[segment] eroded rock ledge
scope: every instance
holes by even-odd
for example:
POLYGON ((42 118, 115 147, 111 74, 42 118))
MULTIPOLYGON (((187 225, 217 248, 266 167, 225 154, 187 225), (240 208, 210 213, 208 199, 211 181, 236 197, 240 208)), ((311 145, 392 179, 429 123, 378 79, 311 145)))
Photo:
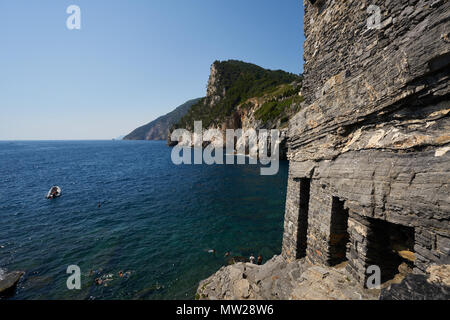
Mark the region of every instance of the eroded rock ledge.
POLYGON ((240 263, 222 268, 214 275, 200 283, 196 298, 206 300, 214 300, 218 299, 229 300, 346 300, 373 300, 379 298, 379 290, 371 291, 363 288, 355 281, 349 278, 342 267, 331 268, 309 264, 305 259, 288 262, 280 256, 276 256, 261 266, 248 263, 240 263))
POLYGON ((421 275, 407 274, 410 270, 399 268, 399 273, 391 280, 382 284, 380 290, 376 289, 369 290, 363 287, 360 283, 349 277, 345 270, 345 263, 334 267, 319 266, 308 263, 306 259, 300 259, 289 263, 281 256, 275 256, 265 264, 261 266, 248 263, 239 263, 222 268, 215 274, 200 283, 196 295, 196 299, 205 300, 376 300, 380 299, 389 300, 446 300, 450 299, 450 265, 432 266, 427 271, 428 275, 421 275))

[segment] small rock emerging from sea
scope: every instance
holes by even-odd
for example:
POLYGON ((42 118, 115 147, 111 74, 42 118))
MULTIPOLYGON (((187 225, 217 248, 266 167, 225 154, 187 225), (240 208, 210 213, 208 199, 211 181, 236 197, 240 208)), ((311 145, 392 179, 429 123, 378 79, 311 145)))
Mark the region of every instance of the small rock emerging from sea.
POLYGON ((17 285, 24 273, 23 271, 16 271, 8 273, 0 278, 0 297, 8 297, 13 295, 17 286, 17 285))

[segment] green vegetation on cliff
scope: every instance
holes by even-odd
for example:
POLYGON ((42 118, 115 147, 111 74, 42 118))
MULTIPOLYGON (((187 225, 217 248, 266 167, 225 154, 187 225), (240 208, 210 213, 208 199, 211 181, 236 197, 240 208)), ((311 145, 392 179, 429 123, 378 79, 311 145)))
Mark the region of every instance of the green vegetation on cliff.
MULTIPOLYGON (((299 95, 301 87, 299 86, 295 86, 291 84, 286 84, 288 85, 283 85, 277 88, 273 91, 268 93, 264 96, 266 101, 255 113, 255 118, 264 122, 272 121, 276 119, 281 117, 281 123, 285 123, 288 121, 287 112, 292 105, 294 104, 298 106, 304 100, 303 96, 299 95)), ((299 110, 295 109, 294 113, 299 110)))
MULTIPOLYGON (((184 128, 191 129, 193 125, 194 121, 202 121, 205 128, 212 126, 218 126, 225 120, 233 114, 237 107, 252 98, 283 99, 283 102, 273 101, 270 106, 263 106, 264 110, 258 113, 261 120, 266 121, 283 114, 283 109, 290 103, 285 99, 291 96, 299 94, 299 88, 291 83, 299 83, 303 80, 301 76, 289 73, 279 70, 274 71, 265 69, 253 64, 232 60, 221 62, 217 61, 213 64, 211 77, 208 86, 208 96, 196 103, 182 119, 176 124, 175 128, 184 128)), ((294 98, 289 101, 292 103, 294 98)))

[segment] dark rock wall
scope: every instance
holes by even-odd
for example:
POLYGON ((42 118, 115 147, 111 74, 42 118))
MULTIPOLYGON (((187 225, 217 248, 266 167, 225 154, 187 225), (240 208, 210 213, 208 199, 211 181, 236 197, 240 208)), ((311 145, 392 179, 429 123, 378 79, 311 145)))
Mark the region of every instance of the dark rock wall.
POLYGON ((309 0, 305 0, 305 20, 304 27, 306 38, 304 49, 305 66, 303 92, 308 102, 313 103, 321 94, 327 81, 342 73, 354 79, 364 77, 359 81, 365 91, 373 90, 374 94, 393 92, 416 78, 425 75, 430 69, 429 63, 446 52, 444 44, 449 42, 443 38, 448 32, 448 1, 424 0, 352 0, 346 1, 326 0, 323 6, 311 5, 309 0), (381 29, 369 29, 366 24, 372 14, 367 12, 370 5, 376 5, 380 8, 381 18, 381 29), (321 6, 325 9, 319 14, 321 6))
MULTIPOLYGON (((414 234, 415 273, 423 273, 430 264, 449 263, 450 245, 450 89, 449 81, 450 59, 450 1, 407 0, 389 1, 313 1, 305 0, 305 76, 303 90, 307 104, 289 123, 289 146, 290 174, 286 204, 283 256, 290 261, 306 253, 308 260, 315 263, 329 264, 332 259, 334 239, 332 221, 333 197, 339 199, 349 211, 348 228, 350 237, 346 249, 349 273, 362 283, 366 278, 366 267, 375 264, 387 270, 395 265, 383 262, 384 258, 392 262, 391 254, 381 249, 388 240, 374 221, 378 220, 412 229, 414 234), (299 181, 303 178, 311 178, 309 206, 306 219, 300 208, 301 189, 299 181), (381 24, 379 29, 368 29, 367 22, 371 14, 366 11, 372 3, 380 8, 381 24), (308 230, 307 248, 300 240, 299 230, 308 230)), ((390 232, 396 233, 394 226, 390 232)))

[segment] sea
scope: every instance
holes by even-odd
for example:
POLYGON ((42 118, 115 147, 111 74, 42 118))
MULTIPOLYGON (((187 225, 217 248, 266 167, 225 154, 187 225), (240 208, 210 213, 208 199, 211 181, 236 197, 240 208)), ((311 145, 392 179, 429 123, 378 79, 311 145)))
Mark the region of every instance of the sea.
POLYGON ((5 141, 0 143, 0 276, 11 271, 21 270, 25 272, 12 299, 26 299, 127 300, 136 299, 189 300, 194 299, 199 282, 230 263, 230 257, 262 256, 264 261, 281 252, 284 209, 289 163, 281 161, 279 173, 273 176, 261 176, 259 165, 174 165, 171 160, 171 149, 163 142, 145 141, 5 141), (80 269, 81 289, 68 290, 69 266, 75 266, 80 269), (62 196, 51 201, 45 198, 50 187, 61 186, 62 196))

